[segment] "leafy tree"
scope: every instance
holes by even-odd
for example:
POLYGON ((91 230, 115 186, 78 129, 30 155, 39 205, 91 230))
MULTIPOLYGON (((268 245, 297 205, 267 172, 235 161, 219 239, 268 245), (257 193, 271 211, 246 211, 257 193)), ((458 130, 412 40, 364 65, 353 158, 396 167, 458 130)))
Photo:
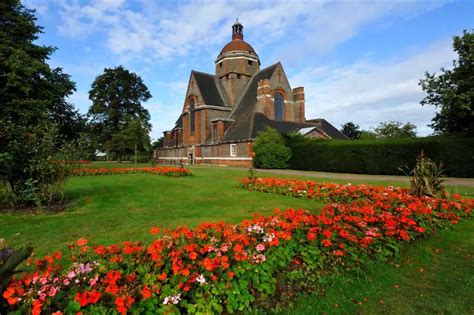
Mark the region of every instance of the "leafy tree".
POLYGON ((161 137, 157 139, 152 143, 152 148, 155 149, 162 148, 164 143, 164 137, 161 137))
POLYGON ((137 154, 138 151, 148 153, 150 153, 151 149, 149 134, 150 130, 145 128, 142 124, 138 119, 130 119, 124 127, 117 132, 112 135, 112 139, 106 142, 106 149, 111 152, 114 152, 116 157, 118 161, 122 161, 124 155, 137 154))
MULTIPOLYGON (((133 121, 139 123, 141 127, 133 129, 148 134, 151 128, 149 112, 143 107, 142 102, 145 102, 152 97, 150 93, 140 77, 136 74, 127 70, 121 66, 114 68, 106 68, 103 74, 96 77, 89 92, 89 97, 92 102, 89 112, 94 133, 101 147, 120 157, 125 152, 130 149, 128 144, 122 144, 119 142, 129 139, 130 129, 129 123, 133 121)), ((140 137, 145 138, 144 133, 140 137)))
POLYGON ((282 135, 279 134, 277 130, 269 127, 267 129, 258 133, 253 146, 253 151, 255 152, 254 165, 258 168, 285 168, 288 166, 288 162, 291 157, 291 149, 285 146, 285 141, 282 135))
POLYGON ((54 202, 57 196, 62 194, 62 185, 65 179, 64 165, 52 161, 64 155, 61 149, 67 141, 76 137, 78 112, 65 99, 75 91, 75 85, 67 74, 63 73, 61 68, 51 68, 46 61, 56 48, 33 44, 43 29, 37 25, 33 10, 26 9, 18 0, 6 0, 0 2, 0 124, 0 176, 12 203, 17 206, 32 203, 39 205, 54 202))
POLYGON ((376 134, 380 138, 412 138, 416 137, 416 126, 410 123, 403 124, 398 121, 387 121, 379 124, 375 129, 376 134))
POLYGON ((341 125, 341 132, 348 137, 348 138, 352 140, 359 139, 361 134, 360 127, 360 126, 355 124, 352 122, 348 122, 343 125, 341 125))
POLYGON ((458 60, 453 60, 453 67, 450 71, 443 68, 440 75, 425 73, 425 77, 419 83, 424 91, 428 94, 421 102, 422 105, 433 105, 441 109, 432 120, 431 127, 438 133, 456 133, 463 132, 474 133, 474 33, 465 31, 462 36, 455 36, 453 40, 453 48, 458 56, 458 60))

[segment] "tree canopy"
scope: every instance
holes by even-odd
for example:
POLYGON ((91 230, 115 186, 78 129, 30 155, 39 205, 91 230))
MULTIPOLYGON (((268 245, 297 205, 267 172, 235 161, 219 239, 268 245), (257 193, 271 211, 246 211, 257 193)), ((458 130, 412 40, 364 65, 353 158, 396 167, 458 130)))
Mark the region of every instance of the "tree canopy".
POLYGON ((26 9, 18 0, 6 0, 0 2, 0 158, 0 175, 14 203, 42 202, 46 198, 49 202, 52 197, 50 193, 56 179, 55 167, 51 163, 54 157, 60 153, 60 148, 70 140, 78 137, 77 131, 81 123, 79 113, 65 99, 75 91, 75 83, 59 68, 51 68, 47 62, 50 55, 55 51, 55 47, 38 45, 34 43, 43 29, 37 25, 33 10, 26 9))
POLYGON ((464 31, 463 36, 455 36, 453 40, 453 49, 458 54, 458 59, 453 61, 453 68, 449 70, 442 68, 440 75, 432 74, 427 72, 424 79, 420 80, 420 85, 427 95, 421 102, 422 105, 432 105, 438 107, 439 109, 432 121, 431 127, 438 133, 459 133, 463 132, 474 133, 474 32, 464 31))
POLYGON ((384 122, 381 122, 374 130, 378 138, 412 138, 416 137, 416 126, 408 122, 404 124, 398 121, 388 121, 384 122))
POLYGON ((102 148, 114 154, 120 159, 121 155, 129 153, 130 150, 134 150, 135 145, 139 146, 139 150, 149 149, 150 145, 149 133, 151 128, 150 121, 150 115, 147 109, 141 104, 151 98, 151 94, 146 86, 138 75, 129 71, 122 66, 114 68, 108 68, 104 69, 104 73, 96 77, 89 92, 89 97, 92 103, 88 113, 91 118, 91 122, 94 133, 97 137, 98 142, 102 148))
POLYGON ((345 135, 350 139, 352 140, 359 139, 361 135, 361 133, 360 126, 355 124, 352 122, 348 122, 342 125, 341 126, 341 132, 345 135))

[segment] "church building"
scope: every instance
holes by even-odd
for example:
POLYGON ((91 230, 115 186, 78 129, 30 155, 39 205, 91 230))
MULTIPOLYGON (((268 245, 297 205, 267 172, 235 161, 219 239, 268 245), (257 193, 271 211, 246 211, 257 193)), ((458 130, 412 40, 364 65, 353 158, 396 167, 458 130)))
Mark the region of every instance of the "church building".
POLYGON ((210 164, 248 166, 252 166, 252 144, 259 131, 265 130, 268 125, 282 133, 296 131, 312 137, 328 139, 348 139, 324 119, 306 120, 305 115, 305 97, 303 86, 292 89, 280 62, 262 69, 259 57, 251 45, 244 41, 243 26, 237 21, 232 27, 232 40, 223 47, 215 62, 215 75, 196 71, 191 71, 182 111, 173 128, 164 132, 164 145, 154 152, 156 162, 170 164, 210 164))

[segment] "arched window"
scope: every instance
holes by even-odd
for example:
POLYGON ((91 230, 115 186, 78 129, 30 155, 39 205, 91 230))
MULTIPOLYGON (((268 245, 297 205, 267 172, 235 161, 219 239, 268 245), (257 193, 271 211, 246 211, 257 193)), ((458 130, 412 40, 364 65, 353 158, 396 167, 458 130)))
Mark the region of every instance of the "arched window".
POLYGON ((275 120, 283 120, 283 112, 284 100, 283 96, 279 93, 277 93, 274 98, 274 104, 275 120))
POLYGON ((195 123, 194 106, 194 102, 193 100, 189 106, 189 114, 190 128, 190 132, 194 132, 195 130, 195 123))

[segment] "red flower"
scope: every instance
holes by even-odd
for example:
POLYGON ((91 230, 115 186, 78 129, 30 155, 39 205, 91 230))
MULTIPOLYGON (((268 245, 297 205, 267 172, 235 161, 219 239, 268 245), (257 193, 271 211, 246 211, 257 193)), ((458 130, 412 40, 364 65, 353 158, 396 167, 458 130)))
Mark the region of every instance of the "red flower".
POLYGON ((162 281, 166 279, 167 277, 166 273, 163 272, 163 273, 157 276, 158 280, 162 281))
POLYGON ((88 240, 84 238, 81 238, 77 240, 77 245, 79 246, 83 246, 87 244, 88 242, 88 240))
POLYGON ((3 292, 3 296, 7 301, 9 305, 13 305, 17 303, 18 302, 18 298, 13 296, 15 293, 15 289, 12 287, 8 287, 8 289, 3 292))
POLYGON ((329 239, 324 239, 320 242, 326 247, 329 247, 331 244, 331 240, 329 239))
POLYGON ((307 239, 310 241, 314 240, 314 238, 315 240, 317 236, 316 233, 313 233, 311 232, 307 234, 307 239))
POLYGON ((39 300, 34 300, 32 304, 32 312, 31 310, 32 315, 39 315, 41 314, 42 306, 42 302, 39 300))
POLYGON ((147 299, 152 297, 152 292, 149 288, 148 286, 144 286, 141 293, 144 299, 147 299))
POLYGON ((161 230, 157 227, 151 227, 150 229, 150 233, 153 235, 155 235, 159 233, 160 231, 161 230))
POLYGON ((116 298, 115 302, 117 311, 121 314, 126 314, 129 308, 134 301, 134 300, 132 297, 128 296, 120 296, 116 298))

